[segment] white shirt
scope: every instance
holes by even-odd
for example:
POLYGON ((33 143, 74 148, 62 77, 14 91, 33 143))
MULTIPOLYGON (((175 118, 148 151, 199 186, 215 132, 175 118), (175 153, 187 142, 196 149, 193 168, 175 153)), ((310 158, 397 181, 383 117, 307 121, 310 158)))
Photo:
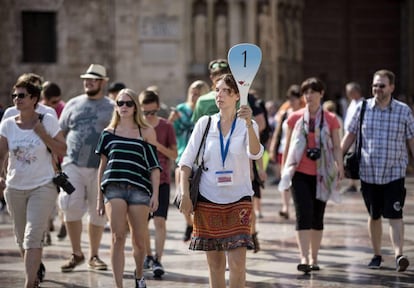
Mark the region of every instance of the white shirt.
MULTIPOLYGON (((258 155, 253 155, 249 153, 248 138, 246 125, 244 119, 237 118, 234 133, 230 136, 230 131, 224 138, 224 143, 226 143, 230 137, 230 141, 229 150, 225 162, 225 167, 222 166, 222 160, 218 124, 219 118, 219 114, 211 115, 211 125, 206 140, 206 146, 204 156, 205 167, 209 170, 203 171, 200 183, 200 194, 212 202, 220 204, 226 204, 235 202, 246 196, 252 196, 253 192, 251 184, 250 171, 250 163, 249 158, 256 160, 261 159, 264 149, 262 145, 258 155), (233 171, 233 185, 229 186, 218 186, 215 172, 225 170, 229 170, 233 171)), ((178 165, 183 166, 192 167, 208 121, 208 116, 204 116, 197 121, 185 150, 184 151, 178 165)), ((255 133, 259 138, 258 125, 252 120, 255 133)))
POLYGON ((351 100, 351 101, 347 109, 344 121, 344 131, 347 132, 352 119, 357 109, 358 104, 363 100, 363 97, 359 98, 361 99, 355 100, 356 99, 351 100))
MULTIPOLYGON (((54 118, 58 119, 56 111, 52 108, 48 106, 38 103, 36 108, 35 111, 36 112, 40 114, 49 114, 53 116, 54 116, 54 118)), ((12 117, 17 115, 21 112, 14 106, 11 106, 6 109, 3 116, 1 120, 4 120, 10 117, 12 117)))
MULTIPOLYGON (((7 138, 8 147, 9 151, 8 155, 9 159, 6 180, 6 185, 12 188, 22 190, 30 190, 51 182, 55 174, 53 168, 51 154, 44 143, 39 136, 35 133, 33 129, 21 129, 16 123, 15 118, 10 117, 0 122, 0 135, 7 138)), ((48 134, 54 138, 60 130, 58 121, 49 114, 45 114, 42 122, 48 134)))

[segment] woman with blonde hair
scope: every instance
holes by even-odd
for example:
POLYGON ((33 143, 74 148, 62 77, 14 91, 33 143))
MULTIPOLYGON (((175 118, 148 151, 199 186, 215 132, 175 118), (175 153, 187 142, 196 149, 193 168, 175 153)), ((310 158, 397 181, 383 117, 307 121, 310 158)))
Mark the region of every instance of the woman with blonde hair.
POLYGON ((102 214, 106 212, 108 216, 112 235, 111 254, 111 260, 114 279, 117 287, 123 287, 123 275, 125 260, 124 252, 127 229, 125 224, 128 219, 132 237, 134 252, 134 259, 136 264, 135 277, 136 287, 146 287, 143 275, 143 264, 145 253, 144 235, 146 234, 148 215, 150 211, 156 211, 158 207, 158 192, 160 172, 160 165, 157 158, 156 149, 149 141, 155 141, 156 136, 155 131, 144 119, 139 105, 138 96, 133 90, 126 88, 119 92, 116 98, 116 106, 110 124, 102 133, 95 152, 101 157, 98 173, 98 180, 100 184, 97 200, 97 212, 102 214))

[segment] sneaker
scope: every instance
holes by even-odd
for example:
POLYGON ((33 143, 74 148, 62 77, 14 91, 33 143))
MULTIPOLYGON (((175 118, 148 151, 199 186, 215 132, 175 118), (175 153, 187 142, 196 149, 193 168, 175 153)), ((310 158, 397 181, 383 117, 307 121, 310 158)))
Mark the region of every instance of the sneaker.
POLYGON ((141 279, 139 279, 135 278, 135 284, 136 286, 134 287, 139 288, 145 288, 147 287, 146 284, 144 277, 142 275, 141 279))
POLYGON ((152 269, 153 268, 153 264, 154 260, 153 256, 146 256, 144 260, 143 269, 144 271, 148 271, 152 269))
POLYGON ((183 241, 186 242, 190 240, 191 238, 191 237, 193 230, 193 226, 187 226, 183 237, 183 241))
POLYGON ((67 235, 66 227, 64 223, 62 223, 62 224, 57 235, 56 236, 59 241, 61 241, 65 239, 67 235))
POLYGON ((43 282, 43 281, 45 277, 46 270, 44 265, 41 261, 39 268, 37 272, 37 275, 39 282, 43 282))
POLYGON ((409 265, 409 261, 407 257, 408 256, 400 255, 396 257, 396 268, 397 272, 404 272, 407 268, 409 265))
POLYGON ((162 265, 158 260, 159 259, 154 259, 153 264, 152 266, 153 270, 154 277, 160 277, 165 273, 164 270, 164 269, 162 265))
POLYGON ((61 267, 61 271, 64 272, 72 272, 75 267, 80 265, 84 263, 85 259, 83 254, 80 256, 78 256, 74 254, 72 254, 72 255, 68 262, 62 266, 61 267))
POLYGON ((381 267, 382 257, 383 256, 378 255, 374 255, 374 257, 373 257, 368 265, 368 268, 373 269, 379 269, 381 267))
POLYGON ((90 259, 88 263, 88 267, 91 269, 98 270, 107 270, 107 264, 106 264, 96 255, 90 259))

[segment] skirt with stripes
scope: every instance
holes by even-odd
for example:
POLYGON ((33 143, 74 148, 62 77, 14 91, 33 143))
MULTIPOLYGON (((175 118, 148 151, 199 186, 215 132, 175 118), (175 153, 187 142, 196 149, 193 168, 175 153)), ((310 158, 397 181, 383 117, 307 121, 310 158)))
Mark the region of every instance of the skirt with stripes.
POLYGON ((229 204, 216 204, 208 201, 198 201, 194 214, 193 235, 189 247, 191 250, 212 251, 212 250, 223 251, 233 249, 240 247, 246 247, 250 249, 254 247, 250 233, 251 224, 252 202, 243 200, 229 204))

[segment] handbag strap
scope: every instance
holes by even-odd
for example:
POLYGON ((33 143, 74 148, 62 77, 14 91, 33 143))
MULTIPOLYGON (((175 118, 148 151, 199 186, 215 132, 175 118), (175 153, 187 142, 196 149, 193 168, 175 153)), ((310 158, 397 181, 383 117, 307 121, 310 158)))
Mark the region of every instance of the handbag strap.
POLYGON ((208 122, 204 132, 203 135, 198 151, 194 162, 198 165, 198 161, 201 150, 203 148, 202 160, 200 165, 204 170, 204 160, 203 155, 204 157, 205 144, 206 138, 210 127, 211 121, 211 116, 209 116, 208 122))
POLYGON ((362 141, 362 124, 366 108, 367 102, 366 100, 363 100, 360 116, 359 123, 359 131, 356 143, 357 145, 357 157, 358 161, 361 157, 362 141))

